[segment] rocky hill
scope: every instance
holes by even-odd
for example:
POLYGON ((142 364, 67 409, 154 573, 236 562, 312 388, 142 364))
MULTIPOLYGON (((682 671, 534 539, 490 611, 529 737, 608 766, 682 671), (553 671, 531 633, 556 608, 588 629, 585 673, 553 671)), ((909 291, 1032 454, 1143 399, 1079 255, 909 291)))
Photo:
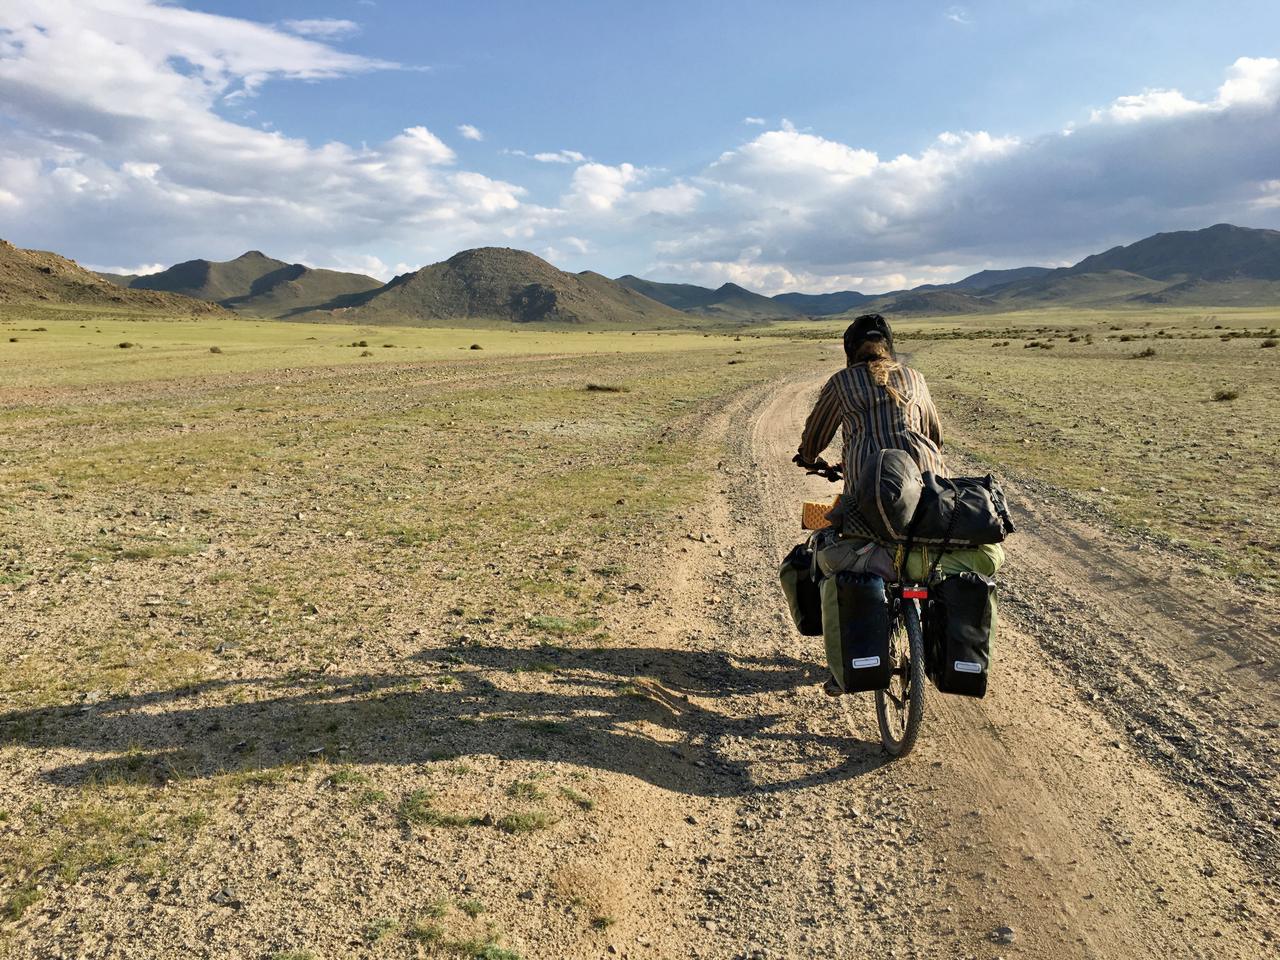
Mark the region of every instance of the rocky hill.
POLYGON ((89 306, 168 311, 181 314, 201 314, 222 313, 222 309, 213 304, 166 292, 135 290, 119 286, 59 255, 44 251, 22 249, 0 239, 0 304, 36 303, 62 303, 89 306))
POLYGON ((488 247, 462 251, 447 260, 398 277, 373 291, 338 297, 311 310, 297 310, 289 315, 307 319, 331 319, 351 322, 431 323, 473 320, 524 323, 591 324, 606 326, 646 326, 679 325, 688 321, 688 316, 590 270, 579 274, 563 272, 532 253, 513 249, 488 247))
POLYGON ((378 280, 364 275, 290 264, 267 256, 253 249, 230 261, 191 260, 180 263, 158 273, 132 277, 101 275, 134 289, 165 291, 219 303, 238 312, 259 316, 274 317, 320 304, 340 296, 368 291, 382 286, 378 280))

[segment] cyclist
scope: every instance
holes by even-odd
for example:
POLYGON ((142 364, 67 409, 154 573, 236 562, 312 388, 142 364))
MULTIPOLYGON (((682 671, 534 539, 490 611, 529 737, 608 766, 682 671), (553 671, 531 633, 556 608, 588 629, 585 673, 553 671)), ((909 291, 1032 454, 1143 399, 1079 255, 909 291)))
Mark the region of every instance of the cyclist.
MULTIPOLYGON (((863 466, 882 448, 907 450, 922 470, 945 476, 940 420, 923 375, 897 361, 890 327, 880 314, 859 315, 843 334, 847 365, 827 380, 806 422, 795 462, 809 470, 833 475, 820 455, 833 440, 837 428, 843 428, 844 492, 839 506, 828 515, 834 527, 813 543, 820 567, 828 577, 841 569, 865 570, 893 580, 897 570, 892 551, 878 543, 858 513, 853 490, 863 466)), ((834 697, 843 693, 833 677, 826 680, 823 691, 834 697)))
POLYGON ((844 484, 848 503, 861 468, 881 448, 905 449, 922 470, 945 476, 940 420, 923 375, 896 360, 890 326, 880 314, 858 316, 844 333, 843 342, 848 365, 827 380, 805 424, 799 449, 793 461, 811 471, 826 466, 819 455, 832 442, 837 428, 843 428, 844 484))

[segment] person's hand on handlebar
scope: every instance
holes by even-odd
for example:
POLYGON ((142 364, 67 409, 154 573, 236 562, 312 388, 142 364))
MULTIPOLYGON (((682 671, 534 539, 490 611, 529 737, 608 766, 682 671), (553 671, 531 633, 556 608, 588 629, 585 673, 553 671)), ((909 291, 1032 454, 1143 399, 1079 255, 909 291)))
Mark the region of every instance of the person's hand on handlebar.
POLYGON ((843 464, 829 464, 820 456, 814 462, 806 461, 798 452, 793 458, 793 462, 804 468, 808 474, 821 476, 832 482, 837 482, 843 479, 843 464))

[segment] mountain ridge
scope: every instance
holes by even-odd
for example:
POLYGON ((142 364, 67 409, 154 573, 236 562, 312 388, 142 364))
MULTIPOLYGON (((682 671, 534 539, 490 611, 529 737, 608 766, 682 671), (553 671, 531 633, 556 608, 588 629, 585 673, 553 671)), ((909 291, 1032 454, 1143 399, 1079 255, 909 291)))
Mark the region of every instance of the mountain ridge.
POLYGON ((645 326, 679 323, 685 315, 590 270, 575 274, 562 271, 534 254, 510 248, 484 247, 461 251, 448 259, 399 276, 375 290, 338 297, 313 307, 296 310, 287 315, 308 319, 323 319, 396 322, 431 322, 464 319, 520 323, 561 323, 575 325, 597 322, 613 326, 645 326))
MULTIPOLYGON (((163 291, 214 302, 238 312, 258 316, 276 316, 331 300, 339 296, 367 291, 381 286, 380 281, 366 275, 310 267, 297 263, 292 264, 270 257, 258 250, 250 250, 231 260, 221 261, 198 259, 181 262, 156 273, 133 277, 124 285, 130 289, 163 291)), ((106 274, 98 274, 118 282, 106 274)))
MULTIPOLYGON (((871 311, 912 315, 991 312, 1058 305, 1094 308, 1147 304, 1263 306, 1280 305, 1280 231, 1220 223, 1203 229, 1165 232, 1089 255, 1068 267, 1031 266, 982 270, 949 284, 929 284, 877 294, 846 291, 818 294, 787 292, 768 297, 730 281, 713 288, 686 283, 666 283, 626 274, 614 280, 592 271, 566 273, 531 252, 504 247, 483 247, 460 251, 448 259, 398 276, 383 285, 373 277, 290 264, 253 249, 230 261, 190 260, 146 276, 95 274, 55 255, 26 250, 32 256, 55 258, 80 272, 62 286, 40 282, 37 266, 9 257, 7 278, 0 275, 0 297, 119 303, 119 290, 213 301, 250 316, 313 320, 350 319, 397 323, 469 321, 627 326, 684 326, 718 322, 740 324, 811 317, 838 317, 871 311)), ((192 309, 175 300, 173 309, 192 309)))

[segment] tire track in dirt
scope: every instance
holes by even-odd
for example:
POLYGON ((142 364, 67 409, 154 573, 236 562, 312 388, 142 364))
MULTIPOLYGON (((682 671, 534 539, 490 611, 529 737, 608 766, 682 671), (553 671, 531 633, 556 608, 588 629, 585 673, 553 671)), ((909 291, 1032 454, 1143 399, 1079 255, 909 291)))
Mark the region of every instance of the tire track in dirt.
MULTIPOLYGON (((697 610, 710 625, 689 642, 724 651, 736 667, 773 663, 778 677, 758 684, 730 683, 731 695, 711 699, 685 730, 691 745, 706 746, 706 796, 697 828, 682 845, 696 860, 681 887, 702 930, 689 948, 692 956, 802 957, 826 955, 1024 957, 1253 957, 1274 947, 1277 933, 1275 892, 1251 850, 1232 841, 1200 785, 1180 780, 1129 745, 1133 736, 1089 692, 1107 665, 1061 656, 1048 626, 1067 634, 1109 600, 1109 582, 1059 550, 1046 525, 1031 524, 1009 544, 1010 561, 1002 580, 1004 610, 992 690, 983 702, 928 693, 926 723, 915 755, 893 763, 879 749, 870 695, 830 701, 817 688, 823 675, 821 639, 796 636, 781 605, 773 568, 801 534, 794 521, 801 500, 830 498, 834 487, 803 475, 788 462, 820 379, 810 375, 747 394, 708 425, 707 438, 727 444, 719 498, 695 521, 715 533, 715 543, 689 543, 698 561, 681 565, 675 619, 697 610), (1014 945, 993 944, 989 933, 1004 924, 1015 929, 1014 945), (1073 598, 1059 611, 1043 605, 1053 595, 1073 598)), ((1163 602, 1161 629, 1180 629, 1194 640, 1194 627, 1179 623, 1180 598, 1170 594, 1163 602)), ((1134 607, 1134 621, 1106 623, 1119 645, 1134 645, 1143 614, 1134 607)), ((1101 558, 1123 549, 1098 530, 1077 531, 1101 558)), ((1153 646, 1143 652, 1157 667, 1168 653, 1153 646)))

